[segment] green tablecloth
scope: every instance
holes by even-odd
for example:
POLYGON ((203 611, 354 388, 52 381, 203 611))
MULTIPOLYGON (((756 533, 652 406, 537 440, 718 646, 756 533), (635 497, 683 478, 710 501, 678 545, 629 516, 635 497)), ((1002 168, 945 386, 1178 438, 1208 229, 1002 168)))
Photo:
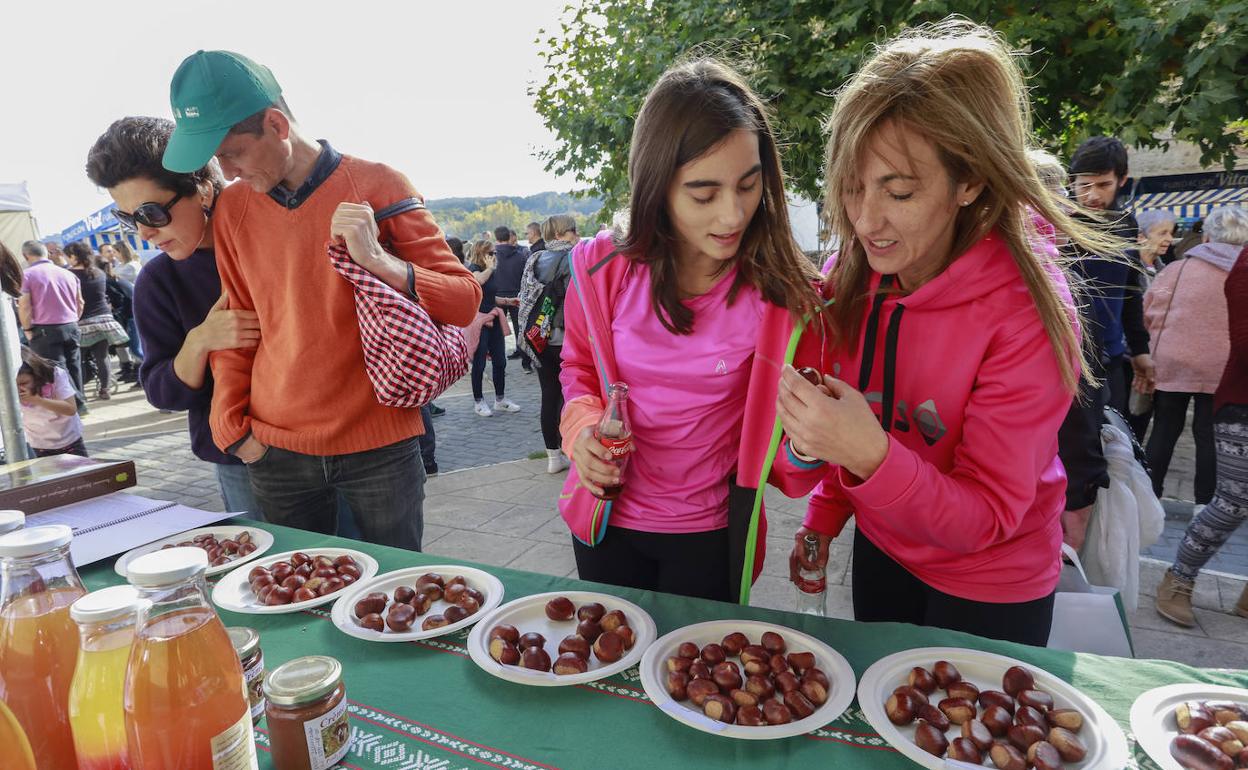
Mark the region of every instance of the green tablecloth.
MULTIPOLYGON (((268 669, 303 654, 328 654, 343 662, 355 739, 344 767, 367 768, 456 770, 489 767, 518 769, 700 767, 903 768, 915 766, 888 746, 864 719, 856 701, 842 717, 812 734, 777 741, 744 741, 716 737, 679 724, 649 703, 635 668, 615 677, 584 686, 541 688, 508 683, 480 670, 466 655, 467 631, 412 644, 378 644, 349 637, 335 628, 324 609, 281 615, 220 614, 227 625, 246 625, 259 630, 268 669)), ((1129 732, 1129 708, 1139 694, 1158 685, 1193 681, 1248 687, 1248 671, 1214 672, 1169 662, 1130 660, 1059 652, 909 625, 855 623, 633 590, 474 564, 498 576, 505 586, 505 602, 526 595, 558 590, 603 590, 637 603, 652 615, 661 635, 690 623, 727 618, 757 619, 788 626, 818 637, 843 654, 859 676, 875 661, 894 652, 917 647, 958 646, 994 652, 1020 659, 1072 683, 1096 700, 1129 732)), ((271 530, 277 539, 271 552, 342 545, 367 552, 378 560, 381 572, 425 564, 447 563, 445 558, 248 521, 232 522, 271 530)), ((110 560, 81 570, 91 589, 121 582, 110 560)), ((271 768, 265 723, 256 731, 262 767, 271 768)), ((1139 767, 1154 767, 1141 750, 1134 750, 1139 767)))

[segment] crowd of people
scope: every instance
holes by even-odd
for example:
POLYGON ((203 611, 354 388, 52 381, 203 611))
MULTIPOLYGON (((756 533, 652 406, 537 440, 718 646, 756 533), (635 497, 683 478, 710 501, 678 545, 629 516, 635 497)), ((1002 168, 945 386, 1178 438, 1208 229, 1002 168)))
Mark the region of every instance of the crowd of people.
MULTIPOLYGON (((766 552, 765 486, 811 499, 790 556, 791 573, 825 564, 831 543, 853 518, 853 606, 857 619, 933 625, 1043 646, 1048 640, 1064 542, 1078 547, 1109 474, 1100 444, 1106 406, 1128 415, 1151 467, 1158 496, 1190 402, 1195 402, 1198 510, 1157 598, 1158 611, 1177 622, 1191 622, 1191 589, 1202 565, 1248 513, 1248 212, 1223 206, 1205 218, 1202 237, 1177 259, 1173 216, 1147 211, 1137 221, 1117 207, 1128 172, 1125 146, 1113 137, 1091 137, 1064 164, 1037 149, 1023 76, 1003 40, 984 26, 952 20, 911 30, 880 46, 838 92, 827 127, 824 216, 837 248, 820 271, 792 237, 779 143, 766 105, 734 69, 710 58, 675 64, 654 84, 635 120, 629 162, 629 208, 619 228, 583 239, 570 216, 528 225, 525 247, 508 226, 468 243, 445 237, 404 174, 342 152, 298 123, 270 69, 236 53, 200 50, 178 67, 170 87, 174 119, 123 117, 105 130, 88 154, 87 175, 115 199, 117 218, 162 250, 131 282, 130 268, 67 246, 78 273, 67 272, 31 243, 20 303, 31 346, 21 373, 24 405, 73 421, 83 393, 77 351, 88 350, 103 399, 109 391, 108 351, 133 364, 153 406, 188 411, 193 452, 216 468, 226 506, 276 523, 332 534, 350 520, 366 540, 420 550, 425 478, 433 472, 431 408, 385 406, 366 370, 360 285, 423 309, 436 325, 464 328, 476 415, 520 410, 507 395, 508 334, 524 371, 535 370, 541 389, 540 422, 551 474, 569 469, 559 501, 582 579, 732 601, 746 597, 766 552), (627 383, 631 444, 609 449, 597 435, 612 383, 627 383), (344 280, 331 261, 343 248, 365 278, 344 280), (493 401, 483 395, 487 362, 492 370, 493 401)), ((62 451, 81 446, 44 416, 39 431, 62 451)))

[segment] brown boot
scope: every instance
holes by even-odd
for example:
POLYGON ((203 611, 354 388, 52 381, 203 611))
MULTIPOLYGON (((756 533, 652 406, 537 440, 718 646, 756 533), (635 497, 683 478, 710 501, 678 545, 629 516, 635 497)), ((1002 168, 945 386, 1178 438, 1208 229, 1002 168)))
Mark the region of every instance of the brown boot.
POLYGON ((1235 606, 1234 610, 1236 614, 1244 618, 1248 618, 1248 584, 1246 584, 1244 590, 1242 591, 1238 601, 1235 606))
POLYGON ((1162 581, 1157 590, 1156 603, 1156 609, 1161 616, 1179 625, 1190 628, 1196 625, 1194 614, 1192 608, 1192 595, 1194 588, 1194 583, 1189 583, 1178 578, 1168 569, 1165 574, 1162 581))

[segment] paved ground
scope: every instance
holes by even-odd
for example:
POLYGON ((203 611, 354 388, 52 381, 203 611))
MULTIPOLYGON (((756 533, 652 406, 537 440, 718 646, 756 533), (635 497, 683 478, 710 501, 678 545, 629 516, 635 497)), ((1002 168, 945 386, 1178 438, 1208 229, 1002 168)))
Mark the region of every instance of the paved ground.
MULTIPOLYGON (((462 381, 439 401, 449 412, 436 420, 440 476, 428 482, 425 550, 435 554, 557 575, 576 575, 570 537, 552 505, 563 477, 545 474, 545 460, 522 459, 543 448, 537 423, 538 387, 534 375, 522 375, 516 362, 510 362, 508 395, 523 407, 522 413, 483 418, 474 416, 469 385, 462 381)), ((1243 533, 1228 548, 1227 559, 1201 580, 1195 596, 1199 628, 1187 630, 1169 624, 1154 612, 1151 598, 1187 522, 1169 519, 1165 536, 1141 563, 1141 607, 1129 614, 1138 656, 1177 660, 1205 667, 1248 667, 1248 621, 1229 614, 1248 576, 1248 555, 1241 557, 1243 533)), ((139 493, 209 509, 222 509, 212 469, 190 455, 183 415, 161 415, 147 405, 139 391, 128 391, 108 403, 92 402, 93 413, 86 418, 88 444, 94 453, 133 457, 138 466, 139 493)), ((753 604, 778 609, 792 609, 795 596, 786 576, 788 549, 806 503, 768 491, 771 524, 767 559, 753 596, 753 604)), ((829 570, 828 612, 835 617, 852 618, 850 550, 845 535, 833 546, 829 570)), ((1191 500, 1191 438, 1179 445, 1166 493, 1191 500)), ((1172 503, 1168 507, 1178 515, 1183 507, 1172 503)))

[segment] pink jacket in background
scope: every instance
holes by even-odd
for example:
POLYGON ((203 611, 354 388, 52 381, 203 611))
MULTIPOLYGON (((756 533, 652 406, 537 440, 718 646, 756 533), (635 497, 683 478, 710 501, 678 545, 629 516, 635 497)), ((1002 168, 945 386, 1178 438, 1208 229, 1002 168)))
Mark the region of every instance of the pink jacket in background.
MULTIPOLYGON (((1058 581, 1066 475, 1057 454, 1057 432, 1074 398, 1063 383, 1057 360, 1031 296, 1002 238, 992 232, 955 261, 944 272, 909 295, 877 292, 882 277, 875 273, 859 343, 852 352, 834 351, 825 369, 864 393, 889 433, 889 448, 884 462, 866 483, 838 467, 831 468, 811 499, 805 521, 807 527, 835 536, 852 514, 860 532, 924 583, 950 595, 983 602, 1026 602, 1052 593, 1058 581)), ((1064 298, 1071 302, 1066 285, 1056 267, 1052 268, 1064 298)))
POLYGON ((1241 248, 1225 244, 1205 243, 1189 249, 1186 257, 1165 267, 1153 281, 1144 298, 1145 321, 1149 331, 1151 354, 1156 367, 1156 389, 1168 392, 1213 394, 1216 390, 1230 354, 1227 305, 1224 289, 1227 276, 1241 248))

